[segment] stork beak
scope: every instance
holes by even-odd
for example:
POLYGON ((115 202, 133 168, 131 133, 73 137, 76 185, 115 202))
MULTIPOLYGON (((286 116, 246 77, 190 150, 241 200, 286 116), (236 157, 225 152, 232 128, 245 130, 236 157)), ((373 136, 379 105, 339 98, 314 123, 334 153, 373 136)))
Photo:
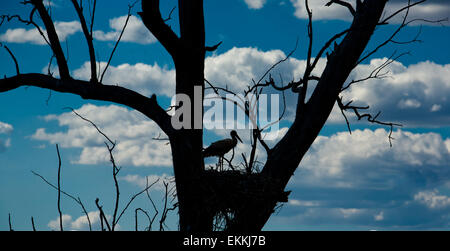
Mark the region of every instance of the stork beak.
POLYGON ((243 143, 241 139, 237 134, 236 132, 236 138, 242 143, 243 143))

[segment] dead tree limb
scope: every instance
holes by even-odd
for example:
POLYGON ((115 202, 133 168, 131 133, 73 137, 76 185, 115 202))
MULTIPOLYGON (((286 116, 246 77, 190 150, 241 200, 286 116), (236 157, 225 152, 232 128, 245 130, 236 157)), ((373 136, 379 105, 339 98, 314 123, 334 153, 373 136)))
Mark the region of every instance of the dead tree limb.
POLYGON ((100 78, 100 82, 102 82, 105 75, 113 57, 118 46, 127 27, 129 20, 132 15, 131 12, 134 6, 137 2, 137 1, 128 6, 128 12, 124 25, 116 42, 111 53, 107 63, 100 78))
POLYGON ((43 3, 43 0, 29 0, 34 6, 37 10, 43 22, 47 32, 47 34, 51 48, 55 55, 58 65, 61 79, 70 79, 70 73, 64 53, 60 44, 60 40, 59 39, 53 22, 48 12, 43 3))
POLYGON ((142 19, 145 25, 171 55, 174 59, 176 57, 180 42, 178 37, 173 31, 165 22, 162 17, 159 7, 159 0, 142 0, 142 12, 138 12, 142 19))
POLYGON ((8 212, 8 220, 9 230, 10 232, 14 231, 12 227, 11 216, 10 212, 9 214, 8 212))
MULTIPOLYGON (((84 35, 88 46, 90 60, 91 76, 91 80, 89 80, 93 83, 97 83, 98 82, 97 77, 97 64, 94 45, 93 44, 93 37, 92 30, 93 20, 92 18, 91 25, 91 30, 89 31, 83 12, 83 6, 79 4, 77 0, 71 0, 77 13, 82 29, 84 35)), ((95 7, 96 3, 94 3, 94 14, 95 12, 95 7)))
MULTIPOLYGON (((75 201, 81 208, 87 219, 90 231, 92 231, 92 227, 90 218, 88 213, 80 197, 76 197, 68 193, 63 190, 60 190, 62 194, 63 194, 75 201)), ((46 178, 39 174, 33 171, 31 171, 34 175, 38 177, 51 187, 55 189, 56 190, 58 190, 58 187, 47 180, 46 178)))
POLYGON ((331 0, 324 6, 331 6, 333 4, 337 4, 345 7, 349 10, 353 17, 354 15, 355 17, 356 12, 352 5, 349 3, 345 1, 337 0, 331 0))
POLYGON ((61 158, 58 144, 56 144, 56 148, 58 157, 58 169, 57 184, 58 194, 57 205, 59 216, 60 230, 63 231, 63 217, 61 209, 61 158))

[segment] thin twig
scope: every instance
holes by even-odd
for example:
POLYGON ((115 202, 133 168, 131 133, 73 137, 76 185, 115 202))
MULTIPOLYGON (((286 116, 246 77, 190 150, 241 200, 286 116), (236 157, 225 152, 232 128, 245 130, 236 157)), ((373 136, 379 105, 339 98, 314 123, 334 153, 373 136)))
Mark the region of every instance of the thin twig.
POLYGON ((115 224, 117 224, 122 216, 134 200, 135 199, 140 195, 145 192, 149 190, 152 186, 158 182, 158 180, 157 180, 149 186, 145 186, 147 187, 138 193, 132 196, 131 198, 124 208, 121 212, 119 216, 118 216, 115 224))
MULTIPOLYGON (((138 211, 140 211, 144 213, 147 217, 147 218, 149 221, 150 223, 151 221, 151 219, 148 213, 149 212, 147 212, 141 208, 136 208, 135 211, 135 231, 138 231, 138 211)), ((146 229, 149 230, 149 228, 146 229)))
POLYGON ((333 4, 334 3, 345 7, 349 10, 353 17, 354 16, 356 15, 356 12, 351 4, 347 2, 339 0, 331 0, 324 6, 329 6, 333 4))
POLYGON ((134 6, 137 2, 137 1, 130 5, 129 6, 127 17, 124 25, 112 51, 109 58, 106 66, 100 78, 100 84, 103 80, 104 76, 105 75, 113 57, 118 46, 120 42, 128 24, 129 20, 132 15, 131 12, 134 6))
POLYGON ((173 13, 176 9, 177 7, 176 6, 172 8, 167 18, 163 20, 163 22, 167 22, 167 21, 171 20, 171 17, 173 13))
MULTIPOLYGON (((93 43, 92 30, 92 26, 91 27, 91 31, 89 31, 87 25, 86 20, 83 13, 83 6, 78 4, 78 0, 71 0, 79 18, 83 33, 88 46, 90 60, 91 76, 91 82, 93 83, 97 83, 97 70, 96 66, 95 49, 93 43)), ((93 24, 93 20, 92 19, 91 24, 91 26, 93 24)), ((95 7, 95 2, 94 4, 94 9, 95 7)))
POLYGON ((70 107, 63 108, 65 109, 69 109, 77 116, 85 121, 89 123, 103 136, 107 139, 112 146, 115 146, 116 144, 116 143, 112 141, 109 137, 98 128, 97 125, 90 120, 84 117, 77 113, 74 109, 70 107))
POLYGON ((31 217, 32 229, 35 233, 36 230, 35 223, 34 224, 34 219, 35 218, 31 217))
MULTIPOLYGON (((155 213, 150 222, 149 227, 149 231, 151 231, 153 223, 159 213, 159 212, 155 204, 150 195, 149 190, 146 190, 146 192, 147 196, 151 203, 155 211, 155 213)), ((148 177, 146 177, 146 185, 148 188, 149 184, 148 177)), ((160 181, 159 180, 159 178, 158 178, 156 182, 160 181)))
POLYGON ((60 155, 59 148, 58 144, 56 144, 56 148, 58 157, 58 177, 57 181, 58 195, 57 204, 59 216, 60 230, 63 231, 63 223, 61 207, 61 159, 60 155))
POLYGON ((102 206, 99 205, 99 200, 100 199, 96 198, 95 203, 99 211, 101 223, 102 229, 103 232, 104 230, 103 223, 106 223, 106 225, 109 231, 112 231, 109 223, 108 222, 108 221, 104 213, 102 206))
POLYGON ((9 231, 14 231, 12 227, 11 219, 11 215, 12 214, 8 213, 8 219, 9 227, 9 231))
POLYGON ((0 46, 4 47, 7 51, 13 60, 15 65, 16 73, 18 75, 20 75, 20 71, 18 62, 16 58, 12 52, 7 46, 2 44, 1 42, 0 45, 0 46))
MULTIPOLYGON (((75 201, 78 205, 79 204, 88 221, 90 231, 92 231, 92 227, 91 223, 90 218, 86 209, 84 205, 79 197, 77 198, 74 196, 68 193, 63 190, 60 190, 62 194, 63 194, 75 201)), ((40 178, 51 187, 55 189, 56 190, 58 190, 58 187, 53 184, 46 179, 46 178, 39 174, 33 171, 31 171, 34 175, 39 177, 40 178)))

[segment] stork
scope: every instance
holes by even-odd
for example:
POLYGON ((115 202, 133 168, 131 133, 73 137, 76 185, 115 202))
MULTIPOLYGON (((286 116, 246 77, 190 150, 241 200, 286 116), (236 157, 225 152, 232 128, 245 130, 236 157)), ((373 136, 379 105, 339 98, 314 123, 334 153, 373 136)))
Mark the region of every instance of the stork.
POLYGON ((237 144, 238 139, 241 143, 243 143, 242 141, 235 130, 232 130, 230 134, 231 138, 232 139, 225 139, 214 142, 208 147, 207 148, 203 150, 203 158, 215 156, 219 157, 219 166, 222 168, 224 155, 234 148, 237 144))

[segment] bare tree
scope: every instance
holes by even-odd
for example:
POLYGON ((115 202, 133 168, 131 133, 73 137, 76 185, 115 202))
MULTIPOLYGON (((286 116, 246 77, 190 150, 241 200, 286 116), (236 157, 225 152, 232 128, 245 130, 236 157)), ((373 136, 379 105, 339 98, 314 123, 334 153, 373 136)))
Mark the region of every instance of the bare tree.
MULTIPOLYGON (((102 82, 104 73, 99 77, 96 67, 95 49, 92 40, 92 26, 94 21, 95 7, 89 18, 84 17, 82 2, 71 0, 78 15, 89 50, 88 54, 91 62, 91 81, 78 80, 72 77, 52 19, 42 0, 29 0, 22 3, 33 6, 28 21, 19 16, 2 16, 2 22, 6 20, 15 20, 39 27, 32 18, 38 14, 45 27, 46 34, 39 30, 52 51, 59 70, 59 79, 49 74, 31 73, 23 74, 13 53, 5 46, 16 67, 16 75, 0 79, 0 92, 6 92, 22 86, 33 86, 78 95, 84 99, 107 101, 127 106, 140 112, 156 123, 168 137, 171 146, 178 202, 180 231, 212 231, 219 216, 225 222, 222 228, 229 231, 256 231, 261 230, 279 203, 287 202, 290 191, 285 191, 286 185, 327 120, 337 101, 344 115, 346 111, 351 111, 360 119, 366 118, 369 122, 387 125, 392 129, 396 124, 378 121, 378 116, 361 113, 369 107, 360 107, 351 105, 351 100, 345 103, 341 94, 348 87, 345 84, 349 75, 355 67, 387 44, 395 42, 394 38, 410 21, 406 19, 410 8, 425 1, 408 2, 407 6, 382 19, 387 0, 357 0, 355 8, 346 1, 330 1, 327 5, 336 4, 348 9, 353 17, 351 24, 347 29, 336 34, 325 43, 317 55, 312 55, 314 42, 313 14, 305 0, 309 18, 307 58, 306 69, 302 77, 285 85, 276 84, 272 77, 268 79, 263 76, 260 81, 253 83, 245 95, 258 92, 258 88, 271 87, 282 92, 287 91, 295 93, 297 100, 294 121, 285 135, 273 148, 269 148, 260 137, 262 128, 254 128, 252 148, 249 159, 242 155, 246 168, 246 172, 233 171, 215 172, 207 171, 202 154, 203 144, 203 129, 174 128, 171 122, 171 116, 158 104, 156 94, 149 98, 131 90, 115 85, 108 85, 102 82), (405 16, 403 23, 399 27, 387 40, 372 50, 365 50, 376 28, 386 24, 394 17, 401 14, 405 16), (267 159, 261 166, 260 173, 254 170, 256 144, 261 144, 267 152, 267 159), (312 74, 319 60, 326 55, 326 66, 319 76, 312 74), (306 99, 308 90, 312 89, 311 82, 317 82, 310 98, 306 99)), ((216 50, 220 43, 211 47, 205 45, 205 30, 203 6, 203 0, 178 0, 179 35, 173 31, 166 21, 161 14, 158 0, 142 0, 142 10, 139 14, 144 24, 159 41, 172 57, 176 70, 176 94, 184 94, 192 100, 190 110, 194 111, 200 105, 200 116, 190 121, 190 128, 197 128, 203 117, 203 100, 196 100, 194 94, 195 86, 205 92, 205 52, 216 50)), ((382 77, 382 66, 366 79, 382 77)), ((113 229, 120 215, 114 212, 114 219, 108 228, 113 229)), ((213 87, 215 91, 227 91, 226 88, 213 87)), ((363 80, 353 80, 350 85, 363 80)), ((115 146, 112 141, 109 150, 115 146)), ((115 174, 120 170, 114 167, 115 174)))

